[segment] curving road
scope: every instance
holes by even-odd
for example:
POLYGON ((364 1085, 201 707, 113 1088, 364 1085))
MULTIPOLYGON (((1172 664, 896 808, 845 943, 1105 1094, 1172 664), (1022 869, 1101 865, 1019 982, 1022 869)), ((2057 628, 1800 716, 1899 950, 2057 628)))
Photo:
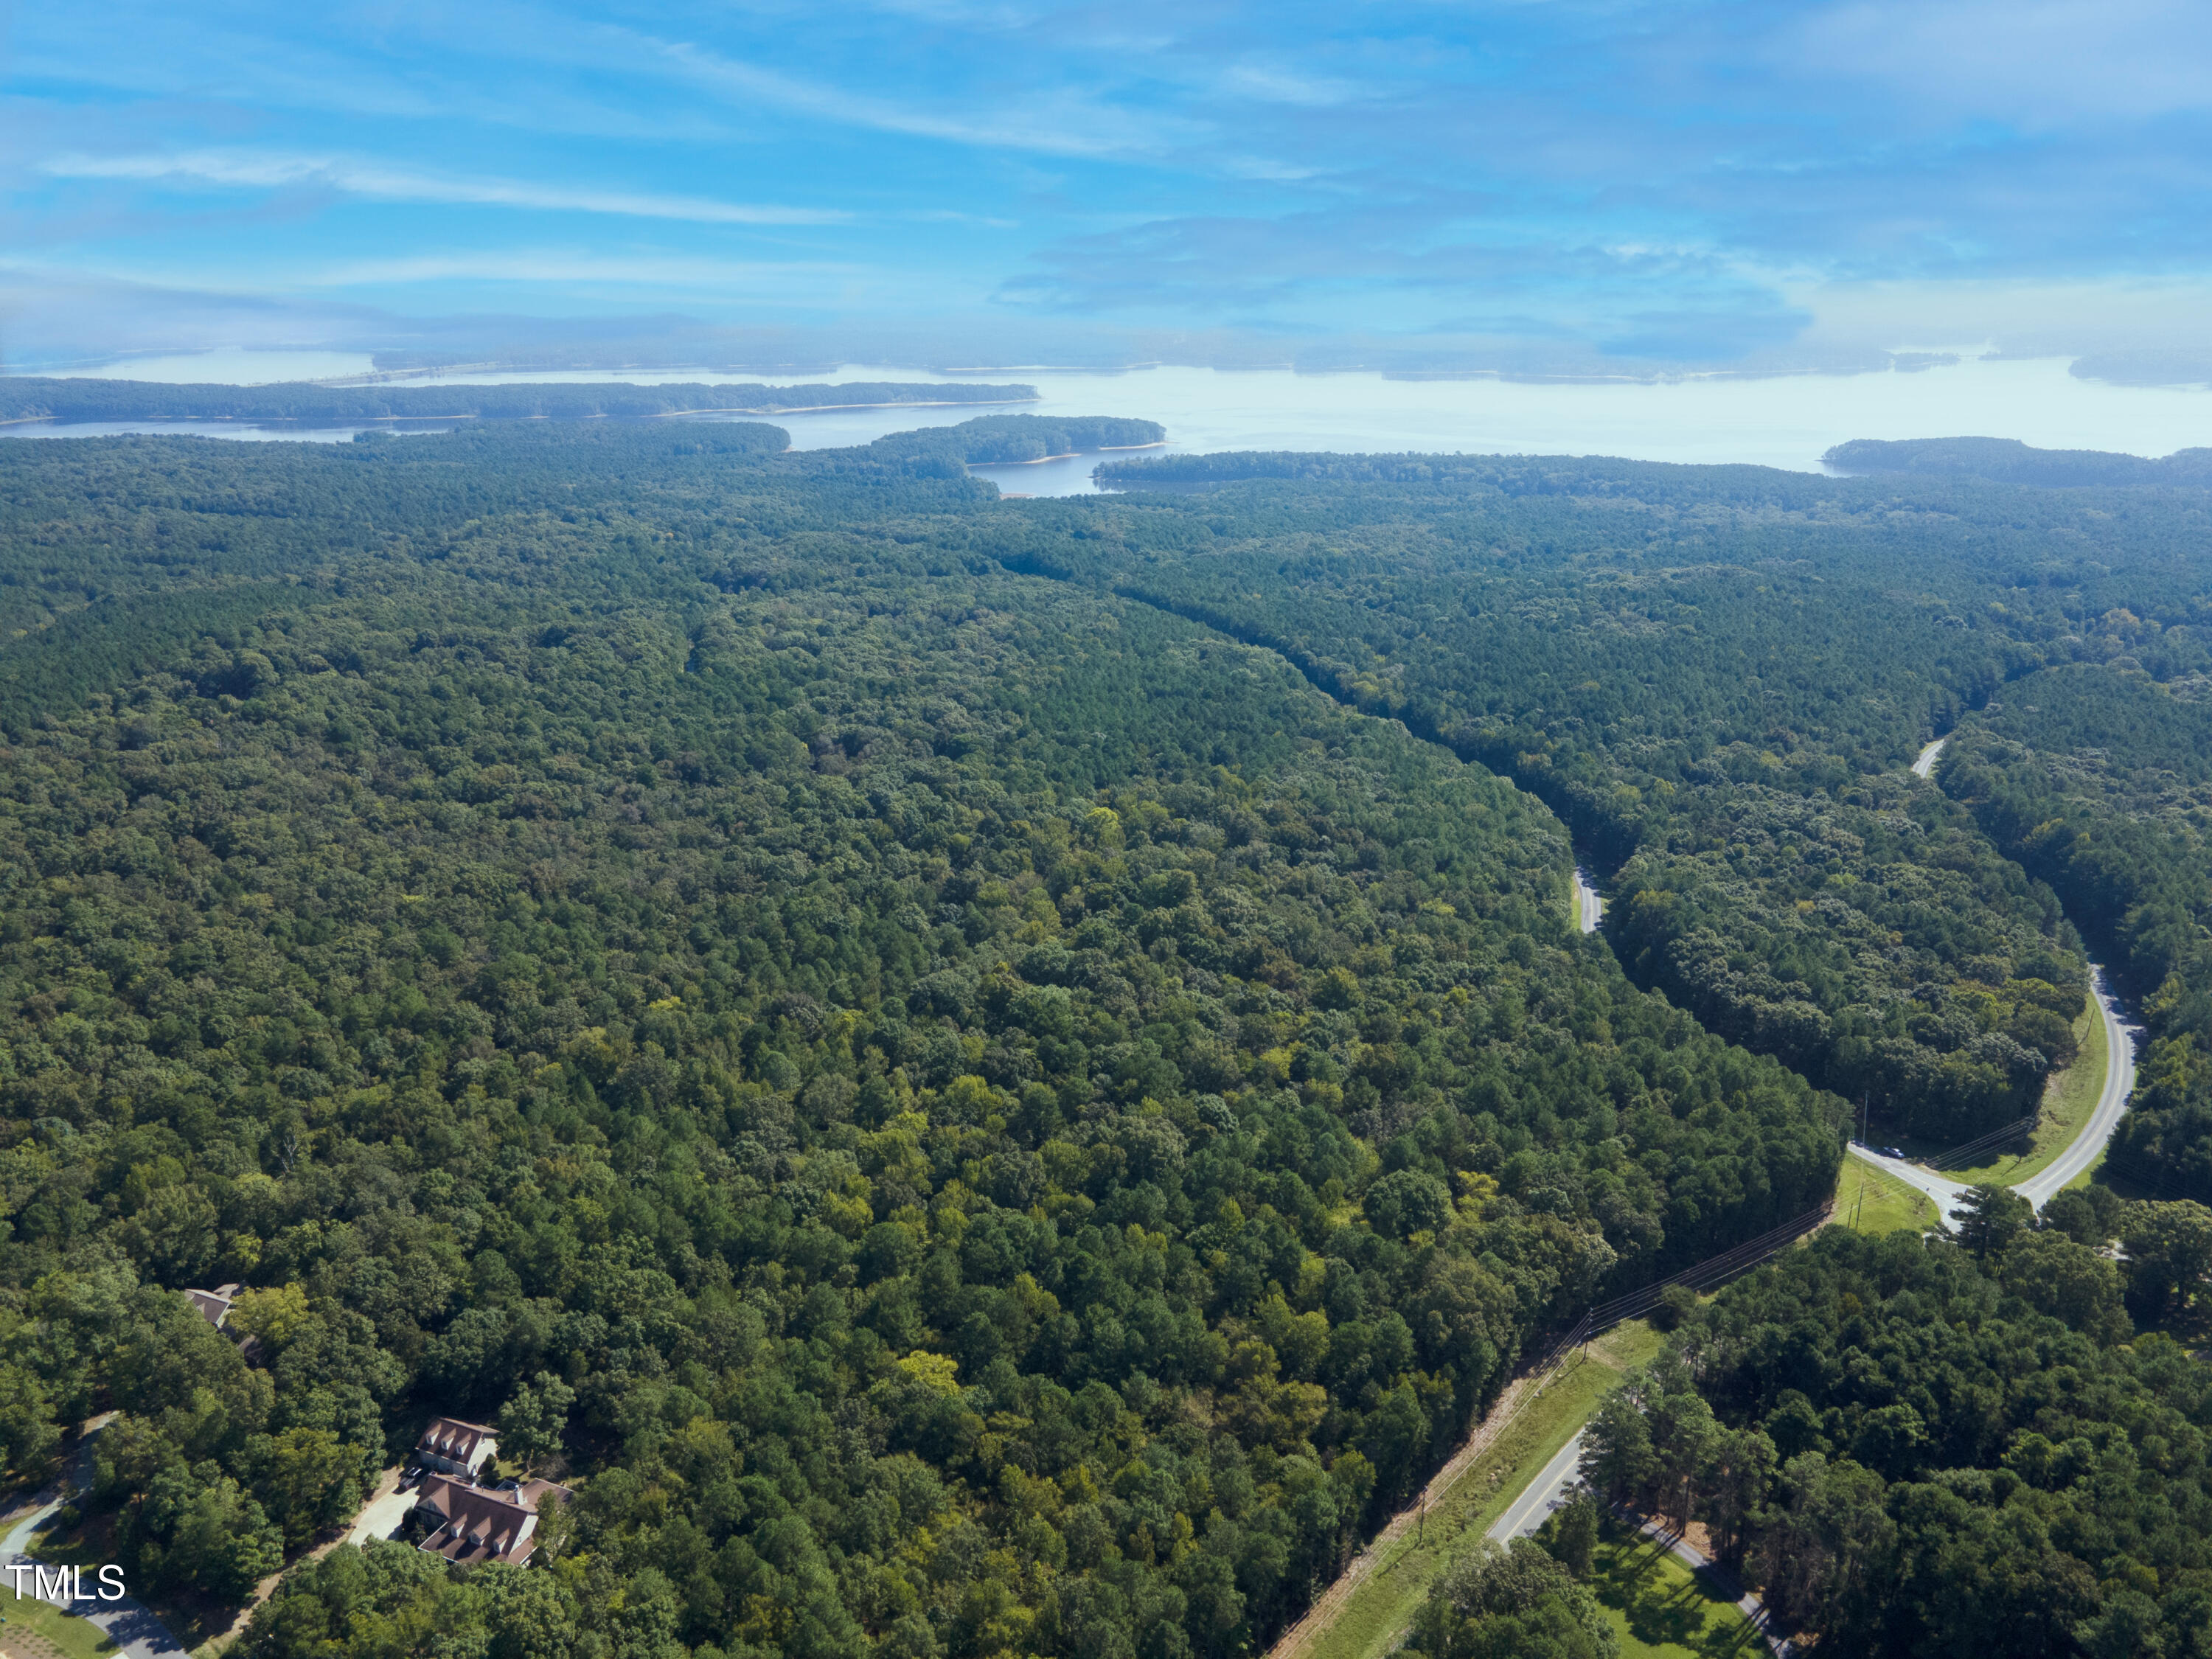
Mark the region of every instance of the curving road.
POLYGON ((2092 964, 2092 988, 2106 1031, 2107 1060, 2104 1085, 2091 1116, 2072 1144, 2043 1171, 2014 1188, 2039 1210, 2046 1200, 2087 1170, 2102 1152, 2125 1112, 2136 1083, 2135 1036, 2140 1028, 2123 1022, 2103 969, 2092 964))
MULTIPOLYGON (((2106 1062, 2103 1084, 2093 1112, 2065 1150, 2043 1170, 2012 1186, 2037 1209, 2086 1171, 2103 1152, 2126 1109, 2136 1082, 2134 1038, 2139 1028, 2124 1021, 2103 969, 2092 964, 2092 990, 2106 1035, 2106 1062)), ((1947 1221, 1955 1219, 1968 1184, 1945 1176, 1917 1163, 1884 1156, 1856 1140, 1848 1147, 1851 1154, 1929 1196, 1947 1221)))
POLYGON ((1589 881, 1583 868, 1578 864, 1572 872, 1572 890, 1579 930, 1585 934, 1595 933, 1600 926, 1603 910, 1603 901, 1589 881))
MULTIPOLYGON (((2124 1021, 2104 969, 2092 963, 2091 988, 2105 1032, 2106 1062, 2103 1085, 2091 1115, 2063 1152, 2040 1172, 2013 1186, 2039 1211, 2049 1199, 2085 1172, 2100 1156, 2125 1112, 2136 1081, 2135 1034, 2140 1029, 2124 1021)), ((1850 1153, 1932 1198, 1943 1218, 1955 1222, 1967 1186, 1916 1163, 1883 1156, 1856 1140, 1850 1145, 1850 1153)), ((1940 737, 1923 747, 1910 769, 1915 775, 1928 779, 1948 739, 1940 737)))

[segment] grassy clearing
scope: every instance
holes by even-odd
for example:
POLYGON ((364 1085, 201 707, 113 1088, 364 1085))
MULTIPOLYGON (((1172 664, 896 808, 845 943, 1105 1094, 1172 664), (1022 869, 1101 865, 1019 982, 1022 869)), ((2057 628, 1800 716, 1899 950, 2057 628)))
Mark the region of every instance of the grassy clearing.
POLYGON ((1846 1157, 1838 1180, 1834 1224, 1851 1226, 1873 1237, 1903 1230, 1924 1231, 1936 1225, 1936 1206, 1929 1197, 1901 1181, 1855 1157, 1846 1157))
POLYGON ((106 1659, 118 1651, 117 1645, 88 1620, 63 1613, 58 1607, 29 1596, 18 1597, 5 1583, 0 1585, 0 1650, 16 1659, 106 1659))
POLYGON ((1659 1351, 1660 1337, 1648 1324, 1634 1321, 1591 1343, 1588 1360, 1565 1372, 1530 1405, 1491 1450, 1474 1463, 1429 1511, 1423 1529, 1407 1534, 1393 1554, 1348 1598, 1334 1624, 1311 1644, 1308 1659, 1382 1659, 1408 1626, 1431 1587, 1462 1552, 1480 1540, 1491 1522, 1583 1424, 1603 1395, 1659 1351))
POLYGON ((1719 1656, 1764 1654, 1765 1640, 1725 1593, 1712 1588, 1660 1544, 1622 1527, 1608 1524, 1593 1560, 1590 1584, 1620 1636, 1621 1659, 1718 1659, 1719 1656))

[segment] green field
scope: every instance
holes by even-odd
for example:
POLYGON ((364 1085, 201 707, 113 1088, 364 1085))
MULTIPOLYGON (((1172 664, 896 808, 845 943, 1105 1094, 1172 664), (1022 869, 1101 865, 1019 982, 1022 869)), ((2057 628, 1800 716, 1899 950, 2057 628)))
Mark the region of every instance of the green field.
POLYGON ((1590 1583, 1620 1637, 1622 1659, 1714 1659, 1718 1656, 1764 1652, 1764 1639, 1725 1593, 1713 1588, 1656 1541, 1609 1523, 1594 1559, 1590 1583))
MULTIPOLYGON (((28 1632, 68 1659, 99 1659, 116 1652, 118 1647, 96 1626, 83 1619, 67 1614, 50 1604, 28 1596, 18 1597, 10 1588, 0 1583, 0 1647, 16 1659, 41 1659, 14 1645, 22 1632, 28 1632)), ((37 1644, 23 1644, 22 1648, 34 1648, 37 1644)))
POLYGON ((1312 1642, 1307 1659, 1379 1659, 1394 1648, 1433 1584, 1465 1549, 1481 1540, 1488 1526, 1586 1420, 1601 1399, 1630 1371, 1657 1354, 1661 1336, 1646 1323, 1637 1322, 1618 1328, 1589 1346, 1588 1359, 1565 1370, 1529 1406, 1489 1452, 1473 1464, 1430 1510, 1423 1530, 1406 1536, 1391 1556, 1349 1597, 1334 1623, 1312 1642))
POLYGON ((1936 1207, 1929 1197, 1894 1177, 1856 1158, 1847 1157, 1838 1176, 1835 1222, 1875 1236, 1902 1230, 1926 1231, 1936 1224, 1936 1207))

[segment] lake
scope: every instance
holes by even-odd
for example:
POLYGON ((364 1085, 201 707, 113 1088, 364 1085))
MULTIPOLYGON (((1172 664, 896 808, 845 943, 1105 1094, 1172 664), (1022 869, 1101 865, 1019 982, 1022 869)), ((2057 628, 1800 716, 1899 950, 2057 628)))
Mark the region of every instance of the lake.
MULTIPOLYGON (((1319 374, 1164 367, 1110 374, 1015 368, 952 376, 884 365, 849 365, 824 380, 1025 381, 1042 395, 1024 412, 1126 416, 1159 420, 1170 431, 1166 453, 1268 449, 1595 454, 1680 463, 1748 463, 1816 472, 1822 452, 1847 439, 1991 434, 2049 447, 2107 449, 2153 456, 2212 443, 2212 392, 2195 388, 2119 387, 2071 378, 2065 360, 1982 358, 1907 373, 1689 379, 1662 382, 1528 383, 1493 380, 1402 380, 1363 373, 1319 374)), ((862 444, 891 431, 959 422, 983 410, 957 408, 848 410, 774 416, 800 449, 862 444)), ((121 430, 195 432, 232 438, 343 439, 353 428, 313 433, 216 422, 124 423, 0 428, 7 436, 63 436, 121 430)), ((1097 456, 1027 466, 975 468, 1011 492, 1054 495, 1089 491, 1097 456)), ((702 379, 698 373, 486 374, 438 377, 442 384, 579 380, 661 383, 702 379)), ((161 379, 185 378, 167 362, 161 379)))

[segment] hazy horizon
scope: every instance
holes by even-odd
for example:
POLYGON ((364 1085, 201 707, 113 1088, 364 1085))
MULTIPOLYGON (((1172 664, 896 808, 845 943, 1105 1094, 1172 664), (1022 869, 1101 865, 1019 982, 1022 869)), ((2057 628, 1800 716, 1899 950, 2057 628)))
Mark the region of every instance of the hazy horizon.
MULTIPOLYGON (((1102 374, 1013 368, 992 376, 950 375, 892 364, 843 364, 807 380, 967 383, 998 378, 1036 386, 1041 397, 1023 411, 1060 416, 1103 415, 1158 420, 1169 428, 1164 453, 1279 449, 1598 455, 1674 463, 1749 464, 1817 472, 1825 451, 1856 438, 2012 437, 2041 448, 2106 450, 2154 457, 2212 443, 2212 395, 2192 388, 2114 386, 2069 374, 2066 359, 1964 358, 1911 372, 1680 378, 1662 382, 1570 383, 1498 380, 1395 380, 1371 372, 1228 371, 1167 366, 1102 374)), ((890 432, 963 422, 979 412, 972 407, 912 405, 783 413, 770 416, 801 450, 867 443, 890 432)), ((424 374, 411 383, 444 385, 576 381, 652 384, 717 379, 697 370, 424 374)), ((1088 492, 1095 456, 1036 465, 975 469, 1007 489, 1031 495, 1088 492)), ((252 353, 177 359, 150 365, 167 381, 251 384, 252 353)), ((137 428, 231 437, 301 435, 234 427, 146 422, 137 428)), ((275 353, 293 371, 358 366, 275 353)), ((14 435, 64 435, 80 428, 15 428, 14 435)))

